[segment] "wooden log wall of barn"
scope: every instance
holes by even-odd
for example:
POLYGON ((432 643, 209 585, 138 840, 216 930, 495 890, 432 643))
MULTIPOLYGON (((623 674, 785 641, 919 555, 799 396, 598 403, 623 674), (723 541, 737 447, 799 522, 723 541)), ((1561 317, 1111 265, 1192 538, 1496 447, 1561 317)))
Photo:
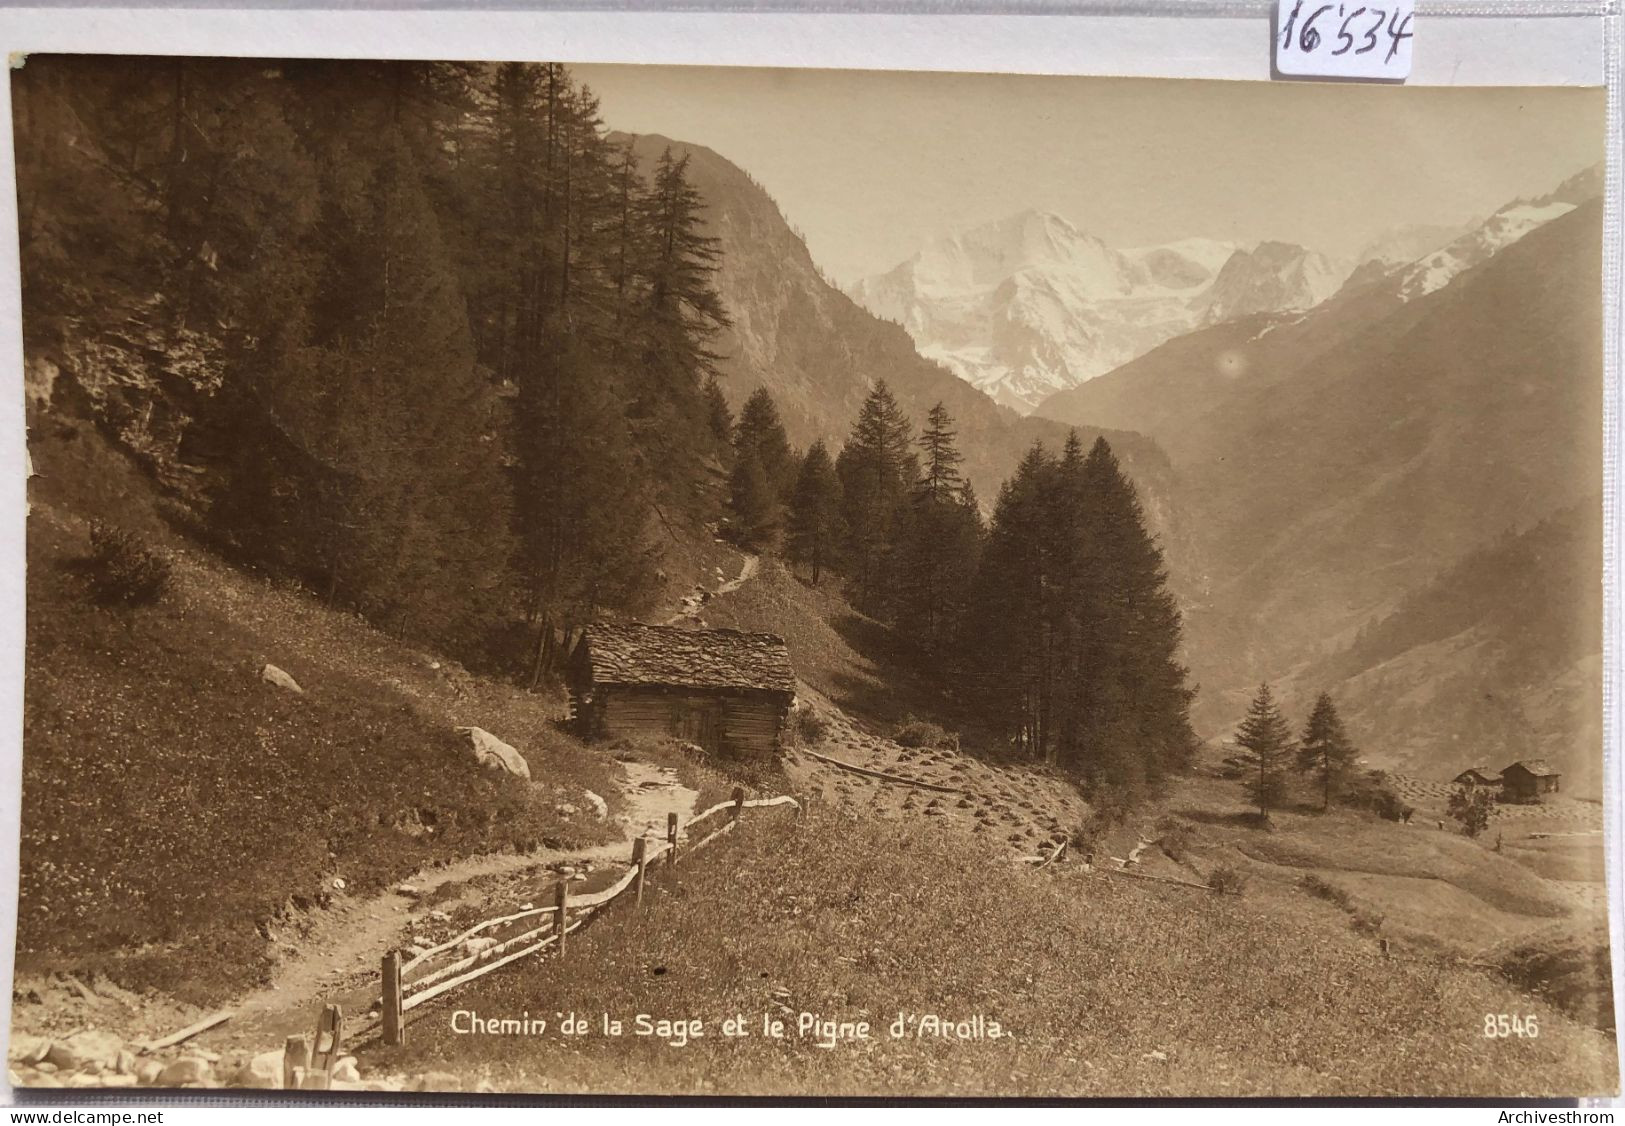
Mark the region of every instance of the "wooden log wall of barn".
POLYGON ((599 689, 597 706, 601 707, 603 735, 608 738, 679 738, 698 743, 717 753, 745 756, 774 753, 782 730, 788 702, 775 693, 721 694, 669 688, 619 686, 599 689))

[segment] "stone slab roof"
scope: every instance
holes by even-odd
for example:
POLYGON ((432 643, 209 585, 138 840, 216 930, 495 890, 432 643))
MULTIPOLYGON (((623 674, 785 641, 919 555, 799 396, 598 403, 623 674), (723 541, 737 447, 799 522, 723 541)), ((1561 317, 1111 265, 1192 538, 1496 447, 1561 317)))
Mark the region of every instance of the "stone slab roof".
POLYGON ((1543 759, 1535 759, 1533 760, 1521 760, 1508 766, 1505 770, 1510 770, 1514 767, 1521 767, 1530 774, 1537 777, 1557 776, 1561 773, 1553 768, 1543 759))
POLYGON ((662 686, 710 689, 753 689, 795 693, 795 679, 786 643, 777 635, 721 629, 699 630, 634 623, 600 623, 588 627, 584 639, 584 669, 594 684, 662 686))

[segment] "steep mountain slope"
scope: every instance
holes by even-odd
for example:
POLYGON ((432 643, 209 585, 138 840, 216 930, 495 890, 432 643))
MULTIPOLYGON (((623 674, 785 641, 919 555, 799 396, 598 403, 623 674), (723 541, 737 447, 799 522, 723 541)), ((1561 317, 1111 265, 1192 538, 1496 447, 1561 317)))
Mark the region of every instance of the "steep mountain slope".
MULTIPOLYGON (((907 412, 918 422, 937 401, 945 404, 955 419, 968 475, 985 501, 990 501, 1025 449, 1037 438, 1055 446, 1065 439, 1066 427, 1049 420, 1024 419, 918 353, 906 331, 863 310, 825 278, 770 196, 742 170, 708 148, 648 134, 634 139, 636 156, 648 164, 667 148, 688 157, 690 178, 705 199, 710 233, 721 241, 722 261, 716 284, 734 324, 716 339, 727 396, 736 406, 757 387, 766 387, 775 398, 792 441, 799 446, 821 437, 836 447, 844 440, 866 394, 878 378, 886 380, 907 412)), ((1137 434, 1106 434, 1146 496, 1149 509, 1166 521, 1167 463, 1160 450, 1137 434)), ((1097 427, 1082 427, 1086 440, 1103 432, 1097 427)))
POLYGON ((1602 166, 1597 164, 1580 171, 1543 196, 1517 199, 1503 206, 1482 222, 1465 231, 1432 253, 1420 256, 1403 271, 1399 280, 1399 294, 1405 301, 1442 287, 1463 270, 1482 262, 1542 224, 1546 223, 1601 195, 1602 187, 1602 166))
MULTIPOLYGON (((1593 199, 1458 271, 1444 286, 1406 299, 1407 269, 1372 271, 1305 316, 1244 318, 1179 337, 1125 368, 1048 401, 1043 412, 1068 421, 1137 429, 1165 446, 1183 483, 1183 522, 1204 565, 1188 619, 1193 665, 1204 685, 1199 714, 1210 730, 1233 719, 1248 686, 1340 649, 1366 620, 1394 611, 1405 595, 1509 529, 1525 529, 1597 491, 1600 441, 1599 203, 1593 199)), ((1514 204, 1549 208, 1562 200, 1514 204)))
POLYGON ((1600 204, 1592 203, 1535 231, 1437 292, 1416 299, 1302 366, 1291 378, 1225 400, 1180 442, 1181 468, 1215 579, 1214 602, 1251 625, 1269 645, 1256 656, 1276 669, 1391 605, 1399 595, 1508 528, 1524 528, 1596 491, 1601 460, 1600 204))
POLYGON ((1150 436, 1179 460, 1204 427, 1203 418, 1221 403, 1288 379, 1323 353, 1334 352, 1366 329, 1400 310, 1396 272, 1371 263, 1360 268, 1337 293, 1307 313, 1285 314, 1257 313, 1209 325, 1175 338, 1118 369, 1051 397, 1040 405, 1036 415, 1076 425, 1086 420, 1094 425, 1133 430, 1150 436))
POLYGON ((850 293, 875 315, 903 324, 923 353, 1011 408, 1028 413, 1046 396, 1093 378, 1198 325, 1252 312, 1306 309, 1332 294, 1346 272, 1314 252, 1279 242, 1248 249, 1226 242, 1195 238, 1160 246, 1117 250, 1054 214, 1030 210, 967 231, 943 236, 885 274, 859 281, 850 293))
POLYGON ((1519 534, 1505 536, 1472 553, 1406 598, 1393 612, 1363 628, 1347 648, 1311 666, 1295 679, 1306 697, 1318 685, 1335 685, 1346 716, 1373 760, 1411 774, 1442 779, 1478 763, 1496 770, 1517 759, 1545 758, 1563 772, 1565 792, 1600 797, 1601 772, 1602 534, 1600 497, 1592 496, 1519 534))
POLYGON ((1481 222, 1453 233, 1438 227, 1406 228, 1362 251, 1357 266, 1334 292, 1306 312, 1280 314, 1261 302, 1250 308, 1234 304, 1228 318, 1172 340, 1120 368, 1044 400, 1035 413, 1069 423, 1121 428, 1144 433, 1171 450, 1218 403, 1271 385, 1308 367, 1317 356, 1334 352, 1372 324, 1394 314, 1406 302, 1441 288, 1462 271, 1483 263, 1542 224, 1601 196, 1601 165, 1582 170, 1544 196, 1511 201, 1481 222), (1421 247, 1417 257, 1399 257, 1421 247))

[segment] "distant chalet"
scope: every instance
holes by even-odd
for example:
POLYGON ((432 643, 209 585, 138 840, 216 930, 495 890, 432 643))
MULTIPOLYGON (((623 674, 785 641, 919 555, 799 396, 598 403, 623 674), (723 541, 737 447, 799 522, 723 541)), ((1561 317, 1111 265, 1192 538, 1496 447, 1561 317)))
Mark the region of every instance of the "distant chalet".
POLYGON ((586 739, 674 738, 693 743, 714 754, 746 758, 776 751, 795 695, 795 678, 786 644, 779 636, 722 629, 700 630, 632 623, 602 623, 589 626, 573 654, 570 673, 571 715, 577 733, 586 739))
POLYGON ((1459 774, 1452 780, 1454 784, 1472 789, 1497 787, 1501 785, 1501 776, 1488 771, 1483 766, 1473 766, 1459 774))
POLYGON ((1501 800, 1508 802, 1538 802, 1542 794, 1557 793, 1560 789, 1560 773, 1542 759, 1516 761, 1504 769, 1501 775, 1502 789, 1501 800))

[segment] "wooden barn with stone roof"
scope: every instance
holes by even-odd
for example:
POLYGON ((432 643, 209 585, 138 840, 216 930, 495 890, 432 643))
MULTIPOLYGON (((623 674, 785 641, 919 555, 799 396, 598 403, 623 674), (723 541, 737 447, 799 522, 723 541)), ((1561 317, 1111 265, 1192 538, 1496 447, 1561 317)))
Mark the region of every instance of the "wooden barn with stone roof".
POLYGON ((1452 780, 1453 784, 1471 789, 1500 787, 1501 783, 1501 775, 1490 772, 1484 765, 1475 765, 1463 771, 1452 780))
POLYGON ((674 738, 697 744, 710 752, 736 758, 772 754, 778 746, 795 696, 795 679, 786 643, 776 635, 721 629, 702 630, 631 623, 599 623, 587 628, 572 657, 570 676, 571 713, 576 732, 586 739, 674 738))
POLYGON ((1506 802, 1538 802, 1542 795, 1560 792, 1560 773, 1554 769, 1542 758, 1514 762, 1501 772, 1502 800, 1506 802))

